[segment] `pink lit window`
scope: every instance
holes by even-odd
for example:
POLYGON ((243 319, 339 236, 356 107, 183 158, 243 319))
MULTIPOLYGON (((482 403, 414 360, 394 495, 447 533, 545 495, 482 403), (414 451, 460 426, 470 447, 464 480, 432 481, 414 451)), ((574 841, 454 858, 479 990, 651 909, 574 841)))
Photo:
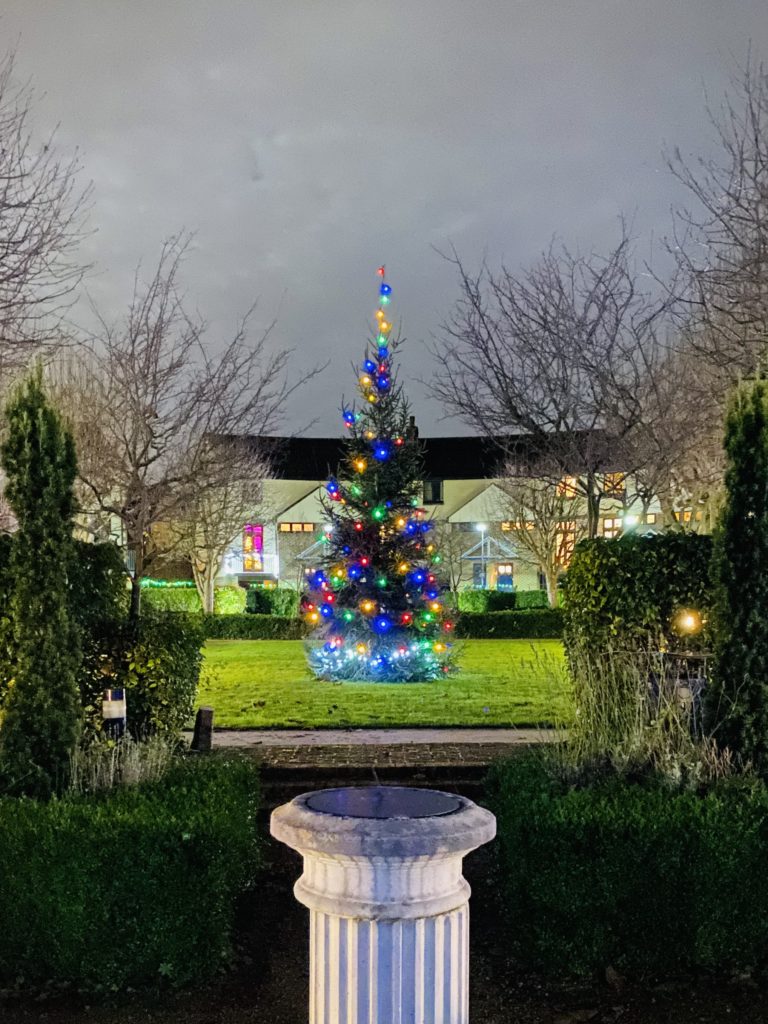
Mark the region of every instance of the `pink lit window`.
POLYGON ((243 531, 243 572, 263 572, 263 526, 259 524, 245 524, 243 531))

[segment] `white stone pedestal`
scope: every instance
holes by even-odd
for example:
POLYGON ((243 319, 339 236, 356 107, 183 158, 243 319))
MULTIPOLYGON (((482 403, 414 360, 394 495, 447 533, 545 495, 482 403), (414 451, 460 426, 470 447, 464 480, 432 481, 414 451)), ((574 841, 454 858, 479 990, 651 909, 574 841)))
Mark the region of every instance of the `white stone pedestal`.
POLYGON ((495 836, 495 817, 466 798, 435 791, 393 787, 329 789, 303 795, 273 811, 271 834, 303 855, 305 869, 294 890, 298 900, 310 909, 310 1024, 468 1024, 468 909, 469 887, 462 875, 462 857, 495 836))

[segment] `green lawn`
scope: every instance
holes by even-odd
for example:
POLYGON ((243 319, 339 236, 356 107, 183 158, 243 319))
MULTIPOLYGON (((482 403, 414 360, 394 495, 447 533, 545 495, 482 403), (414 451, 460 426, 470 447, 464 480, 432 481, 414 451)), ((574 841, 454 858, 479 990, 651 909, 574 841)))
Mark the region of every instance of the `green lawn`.
POLYGON ((493 640, 466 641, 460 671, 455 675, 433 683, 394 684, 374 683, 330 683, 317 680, 308 673, 301 641, 208 641, 198 703, 214 706, 217 727, 307 727, 469 725, 517 726, 568 723, 571 706, 564 677, 562 648, 559 641, 493 640))

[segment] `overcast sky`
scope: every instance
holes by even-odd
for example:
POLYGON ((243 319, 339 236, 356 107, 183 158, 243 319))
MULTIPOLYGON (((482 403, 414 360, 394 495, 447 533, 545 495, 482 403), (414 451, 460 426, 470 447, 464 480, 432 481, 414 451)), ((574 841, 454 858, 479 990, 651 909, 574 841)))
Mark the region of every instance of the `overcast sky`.
POLYGON ((669 207, 681 197, 662 160, 662 147, 677 145, 687 154, 711 152, 713 140, 705 115, 705 90, 716 103, 751 39, 754 53, 768 58, 767 0, 349 0, 0 0, 0 27, 5 45, 18 45, 18 68, 44 92, 34 117, 41 132, 60 122, 59 144, 79 147, 95 191, 86 256, 97 264, 88 289, 106 313, 120 314, 129 300, 133 265, 156 258, 162 238, 186 226, 197 238, 183 275, 190 298, 211 323, 211 345, 256 298, 260 324, 276 319, 275 344, 296 349, 294 369, 330 358, 332 366, 292 406, 286 433, 317 417, 316 432, 338 433, 340 393, 355 389, 349 361, 359 358, 376 298, 376 266, 385 261, 394 291, 392 310, 408 339, 402 370, 423 434, 462 432, 467 428, 446 421, 413 380, 431 372, 425 345, 456 297, 455 273, 434 251, 452 244, 472 266, 486 255, 514 266, 531 261, 554 234, 580 248, 604 247, 615 235, 618 214, 630 214, 644 256, 669 227, 669 207))

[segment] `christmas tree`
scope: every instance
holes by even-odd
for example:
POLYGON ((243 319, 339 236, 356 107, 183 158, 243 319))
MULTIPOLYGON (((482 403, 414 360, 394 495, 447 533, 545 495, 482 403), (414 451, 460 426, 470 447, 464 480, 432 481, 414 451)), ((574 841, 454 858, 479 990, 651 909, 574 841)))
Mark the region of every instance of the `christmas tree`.
POLYGON ((419 504, 422 470, 422 448, 413 429, 409 429, 408 405, 393 369, 392 358, 400 342, 392 339, 388 311, 392 290, 380 268, 379 300, 374 335, 367 348, 359 379, 360 407, 343 408, 343 420, 347 433, 339 475, 328 482, 323 503, 327 520, 323 560, 309 575, 309 590, 303 601, 304 616, 316 627, 307 644, 309 666, 322 679, 400 682, 435 680, 451 671, 455 651, 451 642, 454 624, 446 615, 438 573, 440 558, 433 540, 433 524, 419 504))

